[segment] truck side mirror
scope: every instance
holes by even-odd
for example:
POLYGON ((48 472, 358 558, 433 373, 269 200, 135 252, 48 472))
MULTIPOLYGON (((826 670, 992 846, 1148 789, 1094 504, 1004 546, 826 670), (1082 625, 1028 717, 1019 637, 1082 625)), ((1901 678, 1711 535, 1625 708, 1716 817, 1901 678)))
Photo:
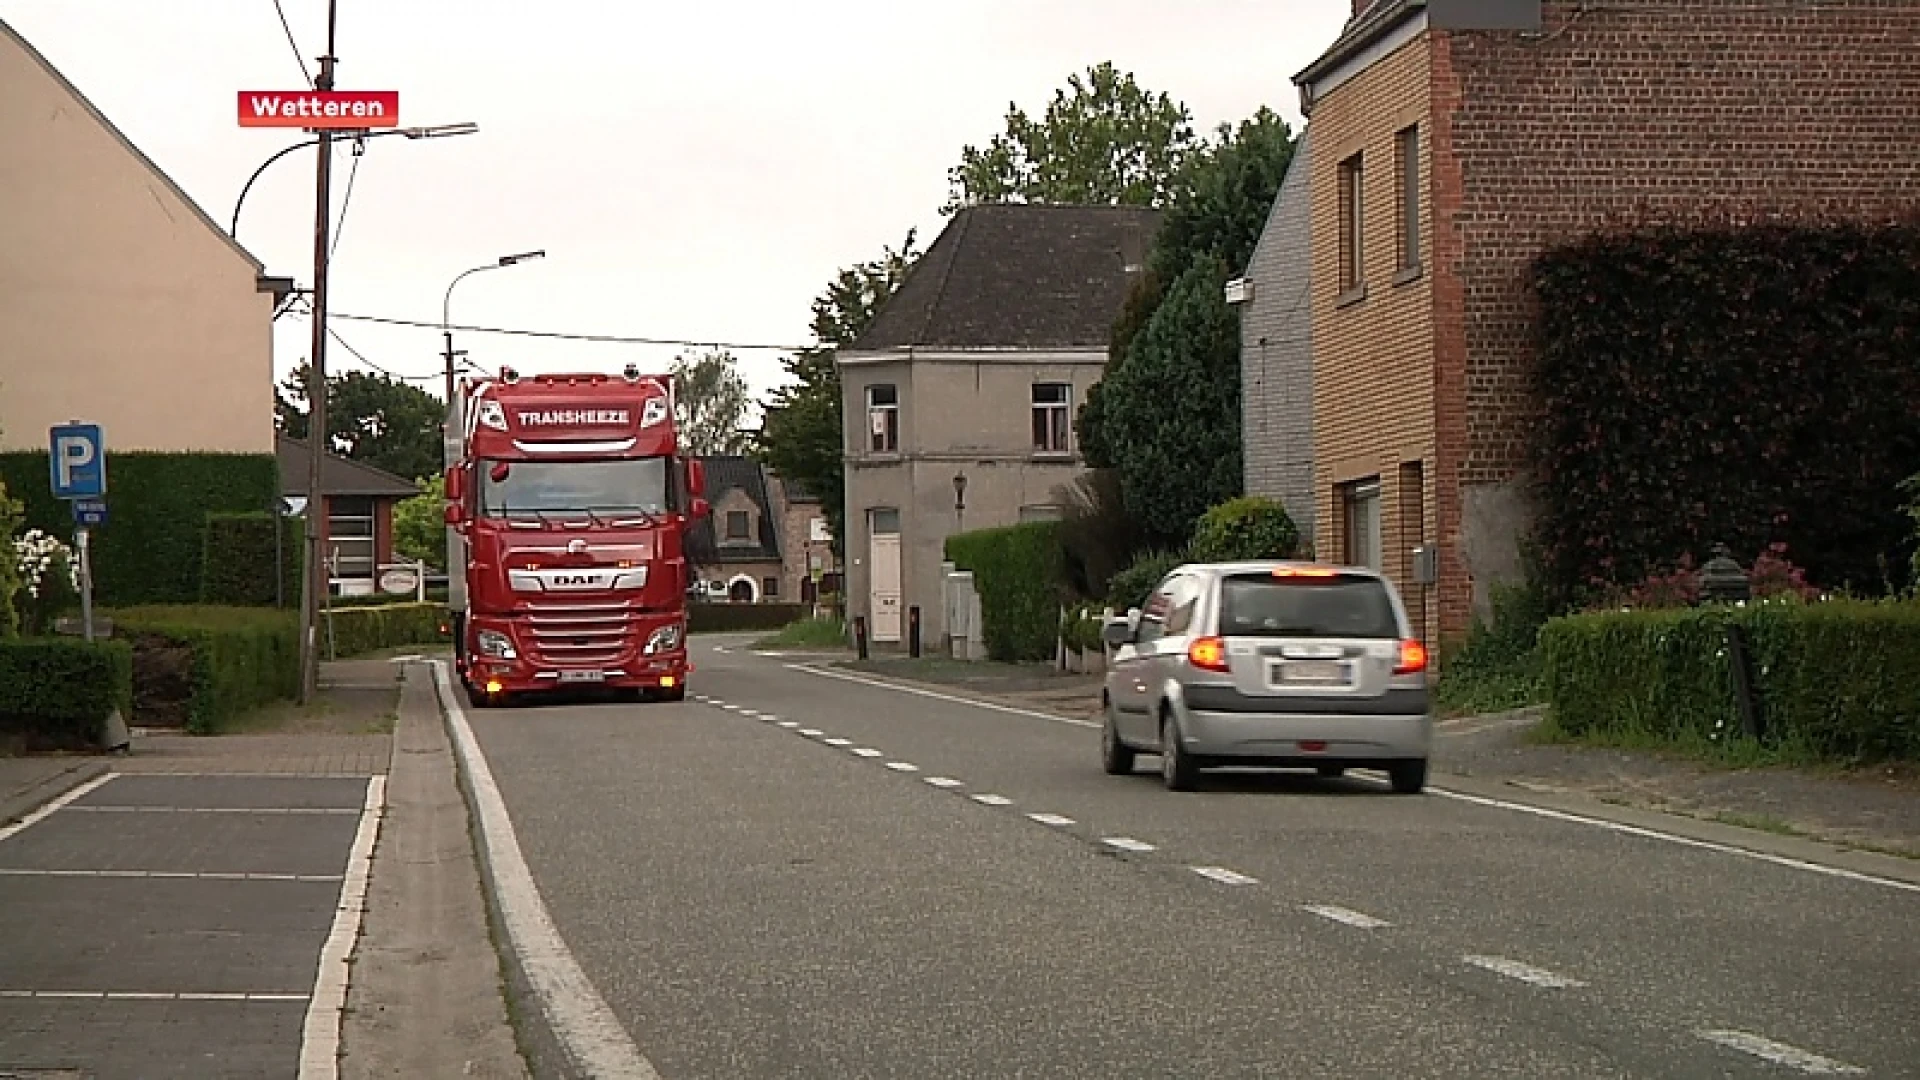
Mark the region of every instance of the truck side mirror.
MULTIPOLYGON (((705 477, 704 462, 696 457, 688 460, 688 482, 691 494, 695 496, 703 496, 705 491, 705 477)), ((704 516, 704 511, 696 510, 696 516, 704 516)))
POLYGON ((695 496, 691 501, 691 507, 692 515, 695 520, 704 519, 711 513, 710 503, 703 497, 695 496))
POLYGON ((444 521, 451 526, 461 526, 465 521, 465 515, 463 506, 457 503, 449 503, 444 510, 444 521))
POLYGON ((444 493, 447 500, 452 503, 459 503, 463 501, 465 496, 464 483, 464 472, 460 466, 456 465, 446 470, 444 476, 444 493))

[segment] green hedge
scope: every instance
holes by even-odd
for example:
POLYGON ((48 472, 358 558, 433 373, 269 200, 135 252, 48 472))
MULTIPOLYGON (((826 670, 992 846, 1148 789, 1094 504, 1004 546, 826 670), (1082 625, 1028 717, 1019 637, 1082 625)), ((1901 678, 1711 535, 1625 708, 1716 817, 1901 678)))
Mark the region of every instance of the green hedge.
POLYGON ((1056 522, 1032 522, 1008 527, 979 530, 948 537, 945 546, 946 557, 960 569, 972 571, 981 602, 982 632, 990 659, 1013 663, 1044 661, 1054 657, 1059 627, 1064 562, 1056 522))
POLYGON ((1143 554, 1125 569, 1114 575, 1110 583, 1107 601, 1117 612, 1124 613, 1133 608, 1142 607, 1155 586, 1176 567, 1190 560, 1186 553, 1153 551, 1143 554))
POLYGON ((34 638, 0 641, 0 739, 20 738, 29 749, 76 749, 98 747, 104 720, 116 708, 130 721, 132 711, 132 649, 123 641, 86 642, 75 639, 34 638))
POLYGON ((447 610, 443 603, 389 603, 381 606, 357 606, 334 609, 329 614, 334 655, 343 658, 395 647, 446 642, 451 639, 440 630, 447 621, 447 610))
MULTIPOLYGON (((93 537, 95 601, 120 608, 156 604, 193 604, 200 599, 206 520, 208 513, 263 511, 280 495, 278 463, 272 454, 111 452, 107 455, 109 523, 93 537)), ((0 453, 0 479, 12 495, 26 504, 26 524, 64 537, 72 533, 71 509, 51 496, 47 454, 43 451, 0 453)))
POLYGON ((244 713, 271 702, 295 697, 299 686, 298 622, 296 613, 254 608, 157 606, 113 611, 116 632, 139 641, 144 638, 184 647, 191 652, 186 728, 196 734, 216 734, 244 713))
POLYGON ((688 633, 777 630, 812 615, 812 606, 807 604, 775 604, 693 603, 688 606, 688 633))
POLYGON ((1683 743, 1731 743, 1742 736, 1724 629, 1729 621, 1744 628, 1764 726, 1763 743, 1822 759, 1855 762, 1895 759, 1920 760, 1920 602, 1842 600, 1808 603, 1786 600, 1729 608, 1597 612, 1552 619, 1540 632, 1547 700, 1556 726, 1571 735, 1639 735, 1683 743))
POLYGON ((297 608, 300 600, 301 570, 304 563, 304 522, 300 519, 278 519, 268 512, 220 512, 208 513, 204 530, 200 602, 207 605, 297 608), (276 567, 280 575, 280 591, 275 586, 276 567), (276 559, 276 533, 281 551, 276 559))
POLYGON ((1241 496, 1210 507, 1196 523, 1191 543, 1192 558, 1202 562, 1227 562, 1247 560, 1290 559, 1298 557, 1301 539, 1297 528, 1283 506, 1275 500, 1254 496, 1241 496))

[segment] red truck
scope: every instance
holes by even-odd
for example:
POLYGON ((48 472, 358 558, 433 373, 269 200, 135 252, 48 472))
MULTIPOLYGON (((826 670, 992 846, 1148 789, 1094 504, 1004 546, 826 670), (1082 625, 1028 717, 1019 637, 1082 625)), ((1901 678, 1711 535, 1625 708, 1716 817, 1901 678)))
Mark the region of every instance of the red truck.
POLYGON ((561 689, 607 687, 626 700, 682 700, 691 668, 686 647, 689 567, 685 552, 686 533, 707 513, 702 462, 682 456, 678 446, 671 376, 643 375, 631 364, 620 374, 550 374, 523 376, 504 368, 496 379, 463 379, 452 417, 445 491, 450 538, 449 602, 457 668, 472 705, 482 708, 561 689))

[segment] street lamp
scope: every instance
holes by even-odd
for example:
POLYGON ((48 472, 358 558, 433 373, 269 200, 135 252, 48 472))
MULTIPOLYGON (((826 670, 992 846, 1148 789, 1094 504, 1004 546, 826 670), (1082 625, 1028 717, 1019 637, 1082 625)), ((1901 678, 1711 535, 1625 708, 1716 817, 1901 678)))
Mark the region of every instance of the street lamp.
MULTIPOLYGON (((443 317, 442 321, 444 348, 446 408, 443 432, 443 458, 445 467, 450 469, 455 463, 457 443, 464 430, 464 417, 455 394, 455 353, 451 333, 450 303, 454 289, 462 280, 476 273, 505 268, 545 257, 544 249, 499 257, 494 262, 473 267, 457 275, 448 286, 443 298, 443 317)), ((464 618, 462 611, 465 602, 464 579, 459 570, 461 563, 461 537, 451 525, 446 531, 448 599, 457 657, 463 655, 460 650, 464 641, 464 618)))
MULTIPOLYGON (((472 122, 461 122, 453 124, 399 128, 376 131, 348 132, 345 136, 361 143, 369 139, 397 135, 413 140, 442 138, 477 133, 478 125, 472 122)), ((319 145, 322 139, 316 138, 288 146, 270 157, 257 168, 243 187, 235 203, 230 226, 230 237, 237 239, 237 227, 241 210, 252 186, 271 164, 298 150, 319 145)))

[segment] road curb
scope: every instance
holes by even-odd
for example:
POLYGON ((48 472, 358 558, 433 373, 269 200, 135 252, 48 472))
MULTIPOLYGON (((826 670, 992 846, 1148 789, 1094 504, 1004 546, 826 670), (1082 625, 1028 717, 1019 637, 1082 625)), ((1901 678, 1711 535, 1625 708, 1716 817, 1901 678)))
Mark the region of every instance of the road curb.
POLYGON ((69 768, 38 781, 26 788, 0 799, 0 826, 10 825, 23 819, 69 791, 110 771, 110 764, 92 759, 79 762, 69 768))

